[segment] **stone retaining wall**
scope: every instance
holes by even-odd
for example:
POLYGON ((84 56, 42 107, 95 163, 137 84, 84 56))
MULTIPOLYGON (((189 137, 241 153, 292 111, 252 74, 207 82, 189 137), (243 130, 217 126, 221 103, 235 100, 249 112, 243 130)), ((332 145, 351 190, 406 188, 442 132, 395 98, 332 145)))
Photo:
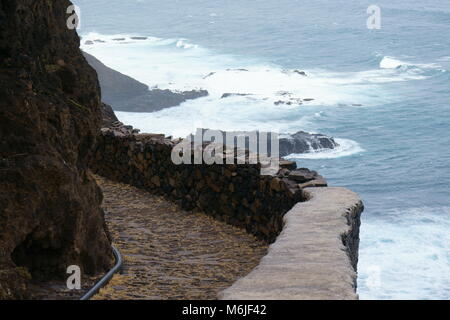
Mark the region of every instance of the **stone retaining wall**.
POLYGON ((149 134, 138 134, 130 127, 125 127, 119 123, 118 127, 102 129, 92 167, 95 172, 110 179, 133 185, 167 197, 176 202, 184 209, 201 211, 227 223, 245 228, 249 232, 273 244, 257 268, 218 296, 223 299, 356 299, 356 271, 358 256, 360 215, 363 210, 363 204, 356 194, 344 188, 326 188, 326 181, 315 172, 304 168, 296 169, 296 163, 281 160, 279 171, 273 175, 261 175, 260 164, 222 165, 218 164, 176 165, 171 161, 172 148, 180 141, 173 141, 163 135, 149 134))
POLYGON ((134 133, 130 127, 127 132, 121 127, 117 129, 103 129, 99 140, 95 158, 92 165, 94 172, 110 179, 146 189, 154 193, 162 194, 176 202, 184 209, 201 211, 227 223, 245 228, 249 232, 272 243, 282 229, 282 216, 297 203, 304 200, 301 183, 322 185, 325 183, 317 173, 306 169, 295 170, 295 162, 281 161, 282 170, 272 176, 264 176, 260 174, 260 164, 223 165, 189 164, 174 165, 171 159, 172 148, 180 141, 173 141, 161 135, 134 133))

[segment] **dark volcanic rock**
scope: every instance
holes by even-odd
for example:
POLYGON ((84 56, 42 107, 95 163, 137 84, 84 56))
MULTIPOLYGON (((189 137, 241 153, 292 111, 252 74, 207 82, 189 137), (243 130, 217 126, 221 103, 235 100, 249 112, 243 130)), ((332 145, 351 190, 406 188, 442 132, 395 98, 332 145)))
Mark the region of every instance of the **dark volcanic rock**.
POLYGON ((315 171, 310 170, 306 168, 300 168, 289 172, 288 176, 290 180, 294 181, 300 184, 299 186, 303 189, 303 188, 314 187, 326 187, 327 185, 327 181, 320 175, 315 171))
POLYGON ((208 96, 208 91, 204 90, 196 90, 176 92, 170 90, 152 89, 150 91, 148 86, 130 77, 108 67, 91 55, 84 52, 84 55, 89 63, 97 72, 101 86, 103 102, 110 104, 115 111, 140 112, 154 112, 162 109, 179 105, 185 101, 202 97, 208 96))
POLYGON ((225 93, 221 96, 221 100, 222 99, 235 96, 248 96, 252 94, 238 93, 225 93))
POLYGON ((0 299, 27 297, 26 284, 31 275, 34 279, 67 278, 66 269, 71 265, 79 265, 84 273, 93 274, 102 272, 111 266, 112 260, 110 244, 104 225, 104 214, 101 208, 102 195, 87 166, 101 123, 101 109, 99 85, 95 72, 86 62, 79 50, 79 38, 74 30, 69 30, 66 25, 68 1, 9 0, 0 2, 0 214, 0 299))
POLYGON ((147 94, 149 87, 146 85, 130 77, 112 69, 106 66, 93 56, 83 51, 83 54, 88 62, 97 72, 99 81, 101 86, 102 96, 102 101, 114 107, 116 103, 120 103, 134 98, 138 96, 147 94))
POLYGON ((298 70, 294 70, 293 72, 303 76, 307 76, 306 72, 298 70))
POLYGON ((108 105, 104 103, 102 103, 102 118, 103 120, 102 127, 111 127, 114 123, 118 122, 118 119, 115 114, 111 106, 108 105))
POLYGON ((300 131, 296 133, 287 137, 282 137, 280 140, 280 156, 283 157, 295 153, 305 153, 318 150, 325 149, 333 149, 339 146, 332 137, 327 136, 322 134, 313 134, 306 132, 300 131))
POLYGON ((180 92, 176 92, 166 89, 165 90, 159 89, 153 89, 144 95, 137 96, 126 101, 122 101, 121 103, 113 104, 113 106, 116 111, 139 112, 155 112, 167 108, 177 106, 186 101, 203 97, 208 96, 208 91, 204 90, 196 90, 180 92))
MULTIPOLYGON (((316 134, 300 131, 291 135, 282 135, 279 139, 279 156, 282 157, 295 153, 305 153, 325 149, 333 149, 339 146, 332 137, 321 134, 316 134)), ((249 137, 255 134, 259 137, 258 132, 240 131, 227 131, 216 130, 221 133, 224 139, 221 143, 226 144, 225 134, 245 137, 245 147, 248 149, 250 145, 249 137)), ((270 138, 268 135, 268 147, 270 150, 270 138)), ((207 129, 197 129, 204 133, 207 129)), ((193 141, 193 134, 189 138, 193 141)), ((209 142, 204 137, 203 141, 209 142)))

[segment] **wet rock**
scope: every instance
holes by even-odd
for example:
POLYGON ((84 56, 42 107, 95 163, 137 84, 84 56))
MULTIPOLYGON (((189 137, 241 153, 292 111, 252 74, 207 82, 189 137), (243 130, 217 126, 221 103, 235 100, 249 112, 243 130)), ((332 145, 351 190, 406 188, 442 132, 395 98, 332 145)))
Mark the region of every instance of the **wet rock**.
POLYGON ((296 104, 298 105, 302 105, 302 99, 298 98, 289 98, 286 100, 279 100, 274 102, 274 105, 283 105, 281 104, 288 105, 292 105, 296 104))
POLYGON ((225 93, 221 96, 221 100, 222 99, 235 96, 248 96, 252 94, 235 93, 225 93))
POLYGON ((325 149, 333 149, 339 146, 333 138, 322 134, 313 134, 302 131, 297 132, 297 133, 280 138, 279 142, 280 152, 280 156, 284 157, 290 154, 305 153, 325 149))
MULTIPOLYGON (((333 138, 322 134, 314 134, 301 131, 294 134, 279 134, 279 156, 284 157, 291 154, 302 153, 306 153, 326 149, 333 149, 339 146, 334 140, 333 138)), ((252 145, 249 138, 256 135, 258 142, 259 140, 259 132, 255 131, 254 132, 246 131, 231 131, 211 130, 211 132, 215 132, 219 137, 223 137, 222 144, 226 146, 227 143, 226 138, 227 134, 229 138, 234 135, 235 139, 240 136, 246 149, 252 149, 252 145)), ((203 136, 208 129, 198 129, 196 135, 201 135, 203 136)), ((267 134, 267 145, 270 151, 270 138, 271 134, 267 134)), ((194 135, 190 135, 189 140, 194 142, 194 135)), ((205 142, 212 142, 212 139, 209 141, 203 140, 205 142)), ((250 150, 254 152, 257 150, 250 150)))
POLYGON ((205 79, 217 73, 215 72, 210 72, 210 73, 203 77, 203 79, 205 79))
POLYGON ((226 69, 226 71, 237 71, 244 72, 248 72, 249 70, 242 68, 239 68, 235 69, 226 69))
POLYGON ((294 70, 293 72, 300 75, 304 76, 308 76, 307 75, 304 71, 297 70, 294 70))

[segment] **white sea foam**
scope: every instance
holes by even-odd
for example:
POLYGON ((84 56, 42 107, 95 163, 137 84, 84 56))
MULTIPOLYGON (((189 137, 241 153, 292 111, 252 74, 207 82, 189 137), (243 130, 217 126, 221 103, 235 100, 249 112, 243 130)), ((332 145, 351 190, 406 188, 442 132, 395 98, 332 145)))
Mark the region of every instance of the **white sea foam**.
POLYGON ((198 45, 192 44, 188 42, 184 39, 181 39, 176 42, 176 46, 180 48, 188 49, 193 48, 198 48, 198 45))
POLYGON ((440 66, 434 63, 425 64, 421 63, 411 63, 400 60, 393 57, 385 56, 380 62, 380 68, 385 69, 397 69, 403 67, 413 67, 423 69, 436 69, 440 68, 440 66))
POLYGON ((328 159, 344 157, 353 155, 358 154, 365 151, 357 142, 352 140, 346 139, 335 138, 335 140, 339 145, 339 147, 332 149, 326 149, 322 150, 312 151, 308 153, 298 154, 291 154, 284 158, 294 160, 299 159, 328 159))
POLYGON ((303 105, 361 105, 368 106, 390 101, 391 96, 378 84, 400 81, 419 80, 428 77, 419 70, 398 70, 393 67, 406 64, 385 56, 379 65, 383 68, 357 72, 331 72, 327 70, 313 69, 301 70, 306 72, 307 76, 303 76, 294 70, 286 70, 278 66, 246 57, 218 54, 192 43, 185 39, 165 39, 150 37, 144 40, 133 38, 138 35, 103 35, 95 33, 90 33, 82 37, 82 49, 92 54, 111 67, 149 85, 176 90, 185 90, 202 88, 208 90, 211 96, 218 99, 225 93, 237 93, 250 95, 233 97, 234 101, 247 101, 259 106, 270 107, 277 101, 290 102, 292 107, 296 107, 299 99, 311 98, 315 100, 303 101, 303 105), (87 41, 94 41, 91 45, 86 44, 87 41))
POLYGON ((370 208, 366 211, 361 230, 361 238, 358 269, 358 292, 361 299, 450 299, 450 232, 450 207, 419 207, 403 209, 388 209, 379 215, 371 216, 370 208), (398 288, 400 283, 403 288, 398 288))
POLYGON ((219 129, 229 131, 250 130, 255 130, 279 132, 291 132, 310 125, 310 117, 298 115, 298 110, 286 110, 281 106, 273 106, 273 108, 260 108, 247 101, 241 101, 230 99, 222 99, 218 100, 212 97, 205 97, 199 99, 188 101, 177 107, 169 108, 153 113, 143 113, 115 112, 120 121, 130 124, 148 133, 162 133, 176 137, 185 137, 190 134, 195 132, 197 128, 202 128, 219 129), (291 116, 296 119, 294 130, 292 121, 285 120, 291 116))
MULTIPOLYGON (((155 113, 135 113, 117 112, 119 119, 136 127, 145 132, 160 132, 177 137, 184 137, 201 127, 226 130, 262 130, 282 132, 294 132, 301 129, 307 130, 316 115, 302 116, 301 108, 327 106, 369 106, 391 101, 396 96, 386 91, 380 84, 389 82, 419 80, 428 77, 421 69, 433 65, 416 65, 413 69, 411 64, 389 57, 382 58, 379 69, 356 72, 331 72, 327 70, 313 69, 301 70, 306 72, 306 76, 300 74, 299 70, 287 70, 272 64, 250 58, 219 54, 183 39, 164 39, 153 37, 141 38, 137 35, 103 35, 95 33, 89 33, 82 38, 82 49, 94 55, 107 65, 152 87, 175 90, 207 89, 210 96, 186 102, 180 106, 159 111, 155 113), (222 98, 225 93, 239 94, 222 98), (278 101, 284 102, 277 105, 278 101)), ((297 158, 308 159, 318 159, 343 157, 364 151, 355 141, 338 139, 341 146, 337 149, 298 155, 297 158)))
POLYGON ((385 57, 381 60, 380 64, 380 68, 387 69, 394 69, 399 67, 403 65, 407 65, 408 64, 404 62, 393 58, 391 57, 385 57))

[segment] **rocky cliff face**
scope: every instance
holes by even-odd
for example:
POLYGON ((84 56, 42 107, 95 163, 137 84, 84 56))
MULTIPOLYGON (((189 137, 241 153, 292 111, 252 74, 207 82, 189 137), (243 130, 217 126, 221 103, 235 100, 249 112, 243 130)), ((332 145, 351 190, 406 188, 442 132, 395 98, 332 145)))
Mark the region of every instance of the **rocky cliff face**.
POLYGON ((102 100, 109 105, 111 105, 114 110, 130 112, 155 112, 167 108, 177 106, 186 101, 203 97, 208 96, 207 90, 196 90, 175 92, 167 89, 164 90, 156 88, 151 89, 146 85, 130 77, 108 67, 96 58, 84 51, 84 55, 90 65, 97 71, 102 91, 102 100))
POLYGON ((37 0, 0 0, 0 266, 0 298, 21 298, 26 296, 26 283, 30 276, 35 279, 61 278, 66 276, 66 268, 70 265, 79 265, 85 273, 92 274, 105 270, 112 262, 109 240, 105 231, 103 213, 100 207, 102 195, 87 168, 87 164, 101 123, 101 109, 99 85, 95 72, 86 62, 79 49, 79 39, 75 31, 66 28, 67 8, 71 3, 66 0, 51 1, 37 0))
POLYGON ((82 53, 88 62, 97 72, 102 91, 102 97, 103 101, 114 106, 135 98, 135 97, 147 94, 149 90, 148 86, 130 77, 110 68, 105 65, 95 57, 85 52, 82 53))

